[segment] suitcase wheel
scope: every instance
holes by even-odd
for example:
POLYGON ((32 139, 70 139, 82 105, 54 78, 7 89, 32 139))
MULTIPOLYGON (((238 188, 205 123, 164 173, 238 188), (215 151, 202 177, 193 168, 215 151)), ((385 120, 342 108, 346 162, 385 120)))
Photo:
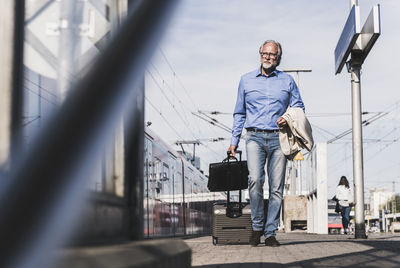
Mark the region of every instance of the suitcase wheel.
POLYGON ((212 237, 212 241, 213 245, 217 245, 218 241, 218 238, 213 236, 212 237))

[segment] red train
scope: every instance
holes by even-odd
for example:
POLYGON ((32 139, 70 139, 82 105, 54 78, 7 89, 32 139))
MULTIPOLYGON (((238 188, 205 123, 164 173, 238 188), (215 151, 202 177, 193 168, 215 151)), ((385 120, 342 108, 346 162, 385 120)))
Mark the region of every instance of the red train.
POLYGON ((155 133, 146 128, 145 134, 144 181, 144 236, 148 238, 152 237, 173 236, 206 234, 210 234, 212 217, 211 211, 212 203, 217 200, 222 200, 226 197, 218 193, 210 193, 207 188, 208 178, 171 147, 159 138, 155 133))

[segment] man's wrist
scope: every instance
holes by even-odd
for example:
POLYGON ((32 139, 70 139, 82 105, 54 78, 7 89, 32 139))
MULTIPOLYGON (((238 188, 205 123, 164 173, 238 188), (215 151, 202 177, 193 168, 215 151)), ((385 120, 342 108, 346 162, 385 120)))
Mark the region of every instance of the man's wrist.
POLYGON ((235 137, 232 137, 231 140, 230 144, 231 146, 235 146, 237 149, 239 141, 239 138, 235 137))

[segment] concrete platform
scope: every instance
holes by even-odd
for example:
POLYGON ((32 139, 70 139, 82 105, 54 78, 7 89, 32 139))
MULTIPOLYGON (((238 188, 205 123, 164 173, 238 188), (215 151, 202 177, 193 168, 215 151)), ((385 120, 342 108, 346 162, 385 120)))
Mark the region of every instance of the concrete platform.
POLYGON ((189 268, 191 260, 191 249, 180 239, 158 239, 156 240, 148 240, 133 242, 111 246, 87 247, 61 250, 58 255, 55 267, 60 268, 127 268, 168 268, 172 267, 177 268, 189 268))
POLYGON ((243 268, 284 267, 377 267, 381 268, 392 267, 400 267, 400 235, 391 235, 370 234, 368 239, 354 239, 354 235, 318 235, 302 233, 278 233, 277 238, 281 245, 277 248, 266 247, 263 243, 256 247, 252 247, 248 245, 223 245, 213 246, 211 237, 203 237, 184 240, 192 250, 192 267, 197 268, 243 268))

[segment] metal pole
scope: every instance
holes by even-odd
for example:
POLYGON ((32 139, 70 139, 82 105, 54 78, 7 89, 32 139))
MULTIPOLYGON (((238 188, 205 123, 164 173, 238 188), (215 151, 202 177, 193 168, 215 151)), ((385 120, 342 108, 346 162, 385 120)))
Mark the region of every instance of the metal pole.
POLYGON ((298 188, 297 195, 301 195, 302 191, 302 182, 301 178, 302 180, 301 175, 301 161, 299 160, 297 160, 297 164, 298 178, 298 188))
POLYGON ((74 79, 74 75, 76 72, 75 62, 76 56, 79 52, 80 43, 79 28, 81 21, 83 9, 82 2, 78 2, 77 0, 62 0, 60 3, 59 33, 59 42, 58 57, 59 61, 58 72, 58 84, 59 100, 61 104, 64 100, 71 83, 74 79))
POLYGON ((290 195, 296 195, 296 171, 295 166, 293 161, 291 162, 290 177, 290 195))
POLYGON ((365 230, 364 203, 364 190, 363 167, 363 155, 362 132, 361 105, 361 96, 360 75, 361 65, 356 64, 351 66, 351 74, 352 96, 352 124, 353 132, 352 130, 353 158, 353 173, 354 183, 355 205, 355 238, 366 238, 365 230))
MULTIPOLYGON (((365 229, 364 200, 364 190, 363 167, 363 154, 362 131, 361 104, 361 97, 360 74, 362 60, 360 60, 358 53, 352 52, 351 55, 350 66, 352 94, 352 138, 353 160, 354 195, 355 205, 355 238, 366 238, 365 229)), ((350 0, 350 11, 354 5, 358 5, 358 0, 350 0)))
POLYGON ((195 160, 195 149, 196 143, 194 143, 193 146, 194 146, 193 151, 193 157, 192 162, 194 166, 195 160))

